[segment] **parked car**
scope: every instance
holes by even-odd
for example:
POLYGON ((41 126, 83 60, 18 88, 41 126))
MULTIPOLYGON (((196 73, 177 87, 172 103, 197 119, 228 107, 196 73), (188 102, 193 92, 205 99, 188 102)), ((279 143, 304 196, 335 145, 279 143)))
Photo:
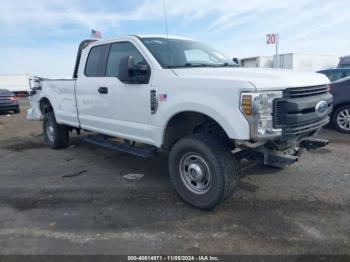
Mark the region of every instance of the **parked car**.
POLYGON ((333 95, 333 99, 334 107, 333 113, 331 115, 331 123, 337 130, 341 132, 350 134, 350 77, 347 77, 336 81, 330 84, 330 91, 333 95))
POLYGON ((343 56, 345 57, 341 57, 340 60, 339 65, 338 63, 338 68, 350 68, 350 56, 343 56))
POLYGON ((332 69, 322 70, 317 73, 321 73, 327 76, 331 82, 337 81, 338 80, 342 78, 344 78, 350 76, 350 68, 339 68, 335 69, 332 69))
POLYGON ((15 113, 20 113, 20 108, 18 103, 17 98, 14 93, 13 93, 6 89, 0 89, 0 112, 3 112, 12 111, 15 113))
POLYGON ((281 168, 296 162, 300 156, 303 148, 314 149, 327 145, 328 141, 311 137, 328 122, 332 107, 332 96, 328 90, 329 79, 321 74, 286 70, 242 68, 222 53, 198 41, 180 37, 165 38, 160 36, 126 36, 114 39, 91 42, 83 42, 80 46, 72 79, 53 79, 33 78, 30 98, 31 108, 28 112, 28 120, 43 120, 43 133, 48 146, 54 149, 66 148, 69 144, 69 131, 81 129, 100 133, 96 136, 86 137, 87 142, 144 157, 152 157, 157 150, 169 151, 169 173, 175 188, 182 199, 193 206, 204 209, 211 209, 231 196, 237 187, 241 169, 239 163, 242 158, 281 168), (116 142, 114 137, 121 138, 124 142, 116 142))

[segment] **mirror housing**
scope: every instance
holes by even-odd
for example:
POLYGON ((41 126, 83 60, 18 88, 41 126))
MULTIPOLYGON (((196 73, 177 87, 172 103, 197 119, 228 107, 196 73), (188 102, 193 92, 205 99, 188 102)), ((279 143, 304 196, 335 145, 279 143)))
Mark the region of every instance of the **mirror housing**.
POLYGON ((122 58, 119 65, 119 80, 122 82, 126 83, 139 84, 143 84, 148 83, 149 79, 150 71, 149 66, 146 64, 139 64, 135 65, 134 59, 131 55, 126 57, 122 58))
POLYGON ((235 58, 232 59, 232 61, 238 65, 240 65, 240 59, 239 59, 235 57, 235 58))

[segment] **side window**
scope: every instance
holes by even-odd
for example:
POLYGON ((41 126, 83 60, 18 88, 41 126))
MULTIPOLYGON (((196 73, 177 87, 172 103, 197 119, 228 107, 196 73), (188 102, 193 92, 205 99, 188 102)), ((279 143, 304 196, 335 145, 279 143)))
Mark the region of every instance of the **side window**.
POLYGON ((128 42, 122 42, 118 43, 115 43, 111 45, 110 52, 108 57, 106 73, 106 76, 113 77, 113 76, 118 77, 119 77, 119 66, 122 59, 128 56, 133 56, 135 64, 135 65, 140 64, 146 64, 146 61, 134 45, 128 42))
POLYGON ((108 51, 108 46, 106 45, 102 45, 91 48, 87 61, 85 69, 85 72, 86 76, 93 77, 101 77, 105 76, 106 62, 107 55, 108 51))

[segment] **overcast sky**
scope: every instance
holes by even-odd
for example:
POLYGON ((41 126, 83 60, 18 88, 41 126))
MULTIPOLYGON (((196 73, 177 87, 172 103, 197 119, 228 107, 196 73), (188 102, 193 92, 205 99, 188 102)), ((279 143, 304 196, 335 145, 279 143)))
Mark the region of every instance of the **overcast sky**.
MULTIPOLYGON (((350 54, 350 37, 349 33, 350 17, 350 0, 344 0, 246 0, 166 0, 170 35, 186 36, 202 40, 222 51, 231 57, 244 57, 262 55, 273 55, 274 46, 267 46, 265 42, 266 34, 276 32, 280 34, 280 53, 292 52, 343 55, 350 54)), ((77 47, 80 41, 90 37, 90 30, 94 28, 102 32, 104 39, 127 34, 165 34, 163 7, 162 0, 50 0, 0 0, 0 74, 20 73, 50 77, 68 77, 72 74, 77 47)))

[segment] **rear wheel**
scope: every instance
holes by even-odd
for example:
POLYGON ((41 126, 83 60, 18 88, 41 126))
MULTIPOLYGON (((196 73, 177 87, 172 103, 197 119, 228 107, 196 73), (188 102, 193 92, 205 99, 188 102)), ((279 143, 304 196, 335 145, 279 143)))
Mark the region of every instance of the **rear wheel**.
POLYGON ((341 107, 334 112, 332 116, 332 125, 339 131, 345 133, 350 134, 350 105, 346 105, 341 107))
POLYGON ((49 147, 55 149, 59 149, 66 148, 69 144, 69 131, 67 127, 68 126, 58 124, 56 121, 54 113, 51 111, 52 112, 47 112, 44 116, 43 125, 43 129, 45 140, 49 147))
POLYGON ((191 205, 201 209, 211 209, 230 197, 237 186, 239 174, 238 167, 238 163, 228 149, 220 141, 209 135, 205 134, 194 134, 180 140, 175 144, 170 153, 169 162, 169 171, 171 179, 179 195, 183 200, 191 205))
POLYGON ((20 109, 19 108, 15 110, 14 111, 15 114, 19 114, 20 113, 20 109))

